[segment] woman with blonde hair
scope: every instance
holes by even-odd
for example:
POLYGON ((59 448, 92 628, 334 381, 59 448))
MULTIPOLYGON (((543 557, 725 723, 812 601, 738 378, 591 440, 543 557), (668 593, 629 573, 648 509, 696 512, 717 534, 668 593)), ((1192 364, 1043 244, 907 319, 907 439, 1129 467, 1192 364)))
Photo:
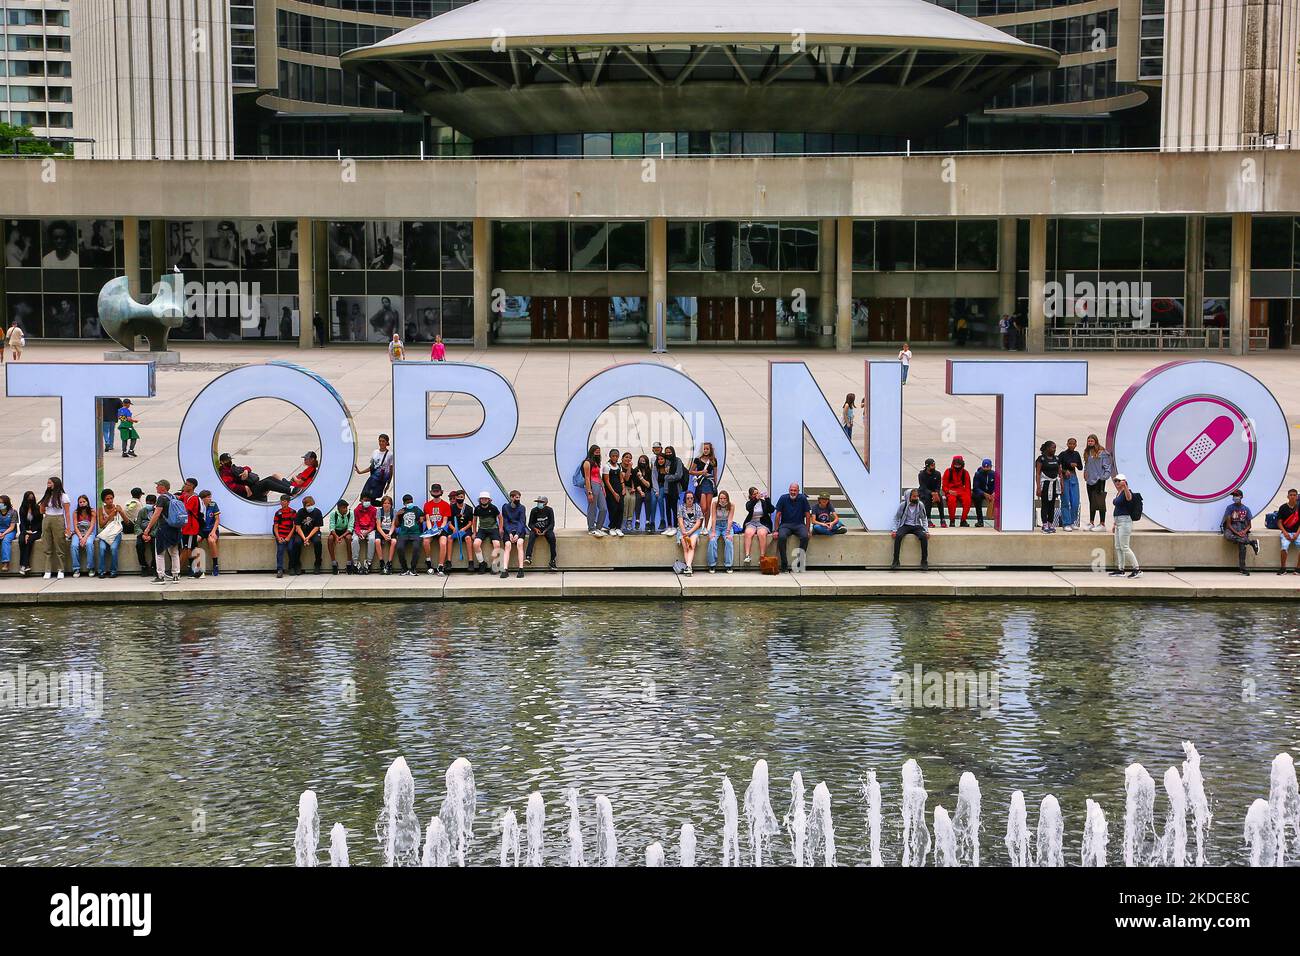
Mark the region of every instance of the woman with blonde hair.
POLYGON ((1114 462, 1111 454, 1102 444, 1096 433, 1088 435, 1083 455, 1084 465, 1084 479, 1087 491, 1089 510, 1089 531, 1106 531, 1107 495, 1107 483, 1115 474, 1114 462), (1100 515, 1100 522, 1094 523, 1094 515, 1100 515))

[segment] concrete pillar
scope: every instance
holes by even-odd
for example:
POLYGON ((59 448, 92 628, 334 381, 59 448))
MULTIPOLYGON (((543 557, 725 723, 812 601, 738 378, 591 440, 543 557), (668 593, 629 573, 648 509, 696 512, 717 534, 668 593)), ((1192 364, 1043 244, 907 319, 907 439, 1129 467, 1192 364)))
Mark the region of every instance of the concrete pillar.
POLYGON ((848 352, 852 347, 852 338, 853 246, 852 238, 853 220, 848 217, 841 217, 836 220, 835 265, 836 304, 835 345, 837 351, 848 352))
MULTIPOLYGON (((667 277, 667 218, 657 217, 649 220, 648 250, 649 296, 647 317, 649 328, 649 344, 652 349, 657 346, 656 337, 661 314, 664 322, 664 335, 666 340, 666 325, 668 302, 667 277)), ((661 344, 666 348, 666 341, 661 344)))
POLYGON ((316 310, 315 237, 312 220, 307 218, 299 218, 297 222, 298 244, 298 282, 299 326, 298 347, 308 349, 313 347, 314 341, 313 317, 316 310))
POLYGON ((140 221, 138 217, 124 217, 123 221, 124 271, 128 279, 128 288, 132 297, 138 301, 141 297, 140 280, 140 221))
POLYGON ((151 252, 150 267, 150 290, 156 288, 163 275, 168 271, 166 261, 166 236, 165 221, 161 219, 153 219, 148 221, 151 236, 150 245, 151 252))
POLYGON ((818 307, 815 319, 817 327, 816 345, 820 348, 832 348, 838 345, 835 330, 838 319, 836 288, 836 272, 838 264, 837 249, 837 225, 835 219, 824 219, 819 222, 819 283, 817 291, 818 307))
POLYGON ((1251 217, 1249 213, 1237 213, 1232 216, 1229 318, 1229 352, 1233 355, 1246 355, 1249 349, 1250 285, 1251 253, 1251 217))
POLYGON ((1029 243, 1029 296, 1026 347, 1029 353, 1044 353, 1046 349, 1046 323, 1044 298, 1046 277, 1047 230, 1047 216, 1030 216, 1029 243))
POLYGON ((1204 267, 1204 216, 1193 215, 1187 218, 1184 299, 1184 322, 1188 329, 1203 329, 1204 267))
POLYGON ((998 285, 998 303, 997 308, 999 316, 1014 314, 1016 310, 1016 265, 1017 261, 1016 232, 1017 220, 1013 217, 1003 217, 999 220, 998 285))
POLYGON ((478 216, 473 222, 473 280, 474 300, 473 309, 474 347, 481 350, 487 347, 489 338, 493 258, 490 220, 478 216))

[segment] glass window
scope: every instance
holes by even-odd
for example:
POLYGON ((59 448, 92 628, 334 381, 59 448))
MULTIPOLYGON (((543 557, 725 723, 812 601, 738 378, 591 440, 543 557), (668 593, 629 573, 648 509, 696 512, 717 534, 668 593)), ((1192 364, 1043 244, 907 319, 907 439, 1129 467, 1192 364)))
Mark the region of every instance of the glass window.
POLYGON ((609 224, 609 248, 608 257, 609 269, 613 271, 646 271, 646 221, 636 221, 617 221, 609 224))
POLYGON ((1144 219, 1143 254, 1143 269, 1160 269, 1181 270, 1185 268, 1186 250, 1186 219, 1182 217, 1162 217, 1144 219))
POLYGON ((536 221, 532 223, 531 236, 532 246, 531 257, 532 269, 536 271, 568 271, 569 259, 567 222, 562 221, 536 221))
POLYGON ((1084 270, 1094 270, 1098 269, 1099 253, 1099 221, 1095 219, 1063 219, 1058 221, 1057 268, 1065 270, 1077 269, 1084 270))
POLYGON ((852 233, 852 267, 854 271, 873 271, 875 267, 875 222, 871 220, 858 220, 853 222, 852 233))
POLYGON ((1101 268, 1109 270, 1137 270, 1141 268, 1142 250, 1142 220, 1129 218, 1105 218, 1100 221, 1100 240, 1099 244, 1101 268))
POLYGON ((494 225, 494 252, 495 267, 501 271, 529 270, 531 261, 530 250, 530 224, 525 221, 497 221, 494 225))
POLYGON ((701 254, 701 268, 706 271, 731 271, 735 269, 734 261, 737 222, 729 220, 704 222, 702 229, 701 254))
POLYGON ((775 152, 779 154, 799 154, 804 152, 804 133, 775 133, 775 152))
POLYGON ((1293 258, 1291 244, 1293 228, 1291 217, 1253 217, 1251 224, 1251 269, 1289 269, 1293 258))
POLYGON ((470 270, 473 265, 473 226, 471 221, 446 221, 441 223, 441 241, 440 262, 443 270, 470 270))
POLYGON ((752 155, 771 154, 775 151, 774 134, 761 132, 745 132, 743 136, 743 150, 746 155, 752 155))
POLYGON ((604 222, 575 222, 571 224, 572 271, 605 271, 607 267, 607 258, 609 234, 609 224, 604 222))
POLYGON ((738 233, 736 267, 741 270, 775 271, 778 267, 777 247, 778 235, 778 225, 773 222, 740 222, 738 233))
POLYGON ((645 133, 645 151, 647 155, 658 157, 663 156, 675 155, 677 151, 677 133, 645 133))
POLYGON ((780 223, 780 247, 779 268, 783 271, 816 271, 818 267, 819 235, 819 222, 815 221, 788 221, 780 223))
POLYGON ((669 221, 667 228, 667 261, 669 271, 698 271, 700 267, 699 261, 700 251, 700 223, 696 221, 669 221))
POLYGON ((956 222, 952 220, 919 220, 916 224, 916 269, 951 270, 955 269, 956 253, 956 222))
POLYGON ((1204 222, 1205 226, 1204 241, 1204 269, 1209 270, 1225 270, 1231 267, 1231 219, 1227 217, 1207 217, 1204 222))
POLYGON ((877 267, 881 272, 900 271, 912 271, 915 260, 915 220, 878 220, 876 226, 876 253, 877 267))
POLYGON ((639 132, 631 133, 627 132, 613 133, 612 142, 612 149, 613 155, 622 156, 639 156, 644 154, 643 134, 639 132))
POLYGON ((583 138, 583 156, 608 156, 611 152, 612 135, 608 133, 584 133, 583 138))
POLYGON ((998 224, 996 220, 964 220, 958 222, 957 237, 958 242, 957 255, 957 270, 992 271, 998 269, 998 224))

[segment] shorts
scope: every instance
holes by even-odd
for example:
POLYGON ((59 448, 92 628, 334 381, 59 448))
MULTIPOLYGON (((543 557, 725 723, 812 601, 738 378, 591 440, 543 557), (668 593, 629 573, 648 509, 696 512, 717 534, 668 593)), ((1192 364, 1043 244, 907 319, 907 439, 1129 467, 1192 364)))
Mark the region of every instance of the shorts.
POLYGON ((743 530, 747 531, 752 528, 756 531, 761 530, 765 530, 770 532, 770 529, 760 521, 756 520, 752 520, 745 524, 743 530))
POLYGON ((696 490, 697 496, 708 494, 712 495, 716 493, 716 485, 714 479, 709 477, 703 477, 698 480, 696 490))
POLYGON ((481 530, 476 533, 475 537, 479 542, 496 541, 500 541, 500 534, 498 530, 494 529, 492 530, 481 530))
POLYGON ((179 539, 179 545, 182 550, 193 550, 198 547, 200 539, 200 535, 196 534, 182 534, 179 539))
POLYGON ((1289 539, 1285 534, 1280 534, 1279 537, 1281 551, 1286 552, 1293 546, 1300 550, 1300 535, 1293 541, 1289 539))
MULTIPOLYGON (((687 536, 694 540, 700 537, 702 529, 700 529, 689 533, 687 536)), ((678 543, 682 543, 683 539, 683 532, 679 529, 676 536, 678 543)))

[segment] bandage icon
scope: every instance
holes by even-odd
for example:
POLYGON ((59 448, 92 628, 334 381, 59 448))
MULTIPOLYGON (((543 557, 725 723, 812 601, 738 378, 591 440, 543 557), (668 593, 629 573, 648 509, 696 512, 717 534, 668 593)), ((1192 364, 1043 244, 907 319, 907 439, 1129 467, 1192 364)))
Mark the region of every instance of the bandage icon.
POLYGON ((1230 437, 1234 430, 1233 420, 1228 415, 1220 415, 1213 420, 1183 451, 1170 462, 1166 469, 1168 477, 1175 481, 1181 481, 1187 478, 1225 441, 1230 437))

